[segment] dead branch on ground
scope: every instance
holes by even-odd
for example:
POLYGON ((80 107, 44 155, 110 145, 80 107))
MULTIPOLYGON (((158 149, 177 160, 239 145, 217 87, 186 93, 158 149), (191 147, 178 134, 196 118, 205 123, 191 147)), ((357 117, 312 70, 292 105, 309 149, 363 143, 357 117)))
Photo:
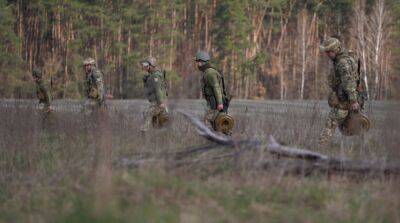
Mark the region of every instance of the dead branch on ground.
MULTIPOLYGON (((269 143, 266 145, 262 145, 259 141, 247 140, 239 140, 231 138, 227 136, 221 135, 209 129, 206 125, 193 115, 181 110, 179 112, 189 119, 190 122, 197 127, 199 134, 205 138, 220 145, 225 146, 237 147, 238 145, 247 146, 247 150, 254 149, 263 150, 280 157, 292 158, 294 160, 290 162, 290 168, 301 172, 319 171, 324 172, 356 173, 359 174, 375 174, 379 173, 388 174, 400 174, 400 163, 396 162, 369 161, 361 160, 351 160, 344 158, 329 157, 329 156, 309 150, 292 147, 284 146, 278 143, 273 136, 269 136, 269 143)), ((288 168, 287 160, 278 159, 273 161, 269 160, 264 162, 263 168, 277 167, 288 168)), ((222 157, 229 157, 241 155, 241 152, 235 152, 222 157)))

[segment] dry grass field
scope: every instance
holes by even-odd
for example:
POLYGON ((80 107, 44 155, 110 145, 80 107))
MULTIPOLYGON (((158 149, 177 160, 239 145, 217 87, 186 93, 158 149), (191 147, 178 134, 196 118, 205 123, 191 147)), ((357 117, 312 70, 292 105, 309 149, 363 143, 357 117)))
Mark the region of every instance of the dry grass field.
MULTIPOLYGON (((340 173, 290 173, 278 168, 267 169, 261 164, 268 160, 284 160, 260 150, 217 146, 198 135, 195 127, 175 110, 181 109, 200 116, 204 107, 201 101, 172 101, 170 107, 174 119, 170 126, 143 135, 138 131, 142 120, 143 101, 111 101, 107 111, 89 114, 81 111, 81 101, 55 101, 55 113, 45 116, 38 111, 34 101, 18 101, 2 100, 0 104, 0 222, 198 222, 400 222, 400 177, 395 175, 340 173), (235 156, 224 156, 240 149, 241 153, 235 156)), ((324 102, 314 101, 295 101, 291 102, 269 101, 237 101, 232 104, 231 113, 237 120, 233 139, 256 139, 266 144, 269 135, 274 135, 281 144, 317 151, 332 156, 352 159, 400 162, 400 124, 398 102, 368 102, 366 108, 373 125, 371 130, 363 136, 342 138, 338 131, 331 146, 320 150, 316 144, 328 109, 324 102)))

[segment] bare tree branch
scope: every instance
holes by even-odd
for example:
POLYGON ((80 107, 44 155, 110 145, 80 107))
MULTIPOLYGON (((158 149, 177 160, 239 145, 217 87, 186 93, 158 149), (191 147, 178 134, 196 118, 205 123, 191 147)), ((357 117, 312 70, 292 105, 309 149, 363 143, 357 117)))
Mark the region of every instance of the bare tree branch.
POLYGON ((309 150, 294 148, 283 146, 278 143, 277 142, 273 136, 271 135, 269 138, 269 143, 267 146, 267 151, 273 154, 277 154, 277 155, 295 158, 299 158, 307 160, 312 160, 325 161, 329 159, 328 156, 315 152, 309 150))
MULTIPOLYGON (((284 146, 278 143, 273 136, 269 136, 269 145, 263 145, 259 144, 259 141, 245 140, 242 141, 234 140, 225 136, 219 135, 209 129, 196 117, 184 111, 178 111, 190 120, 198 129, 199 134, 211 141, 224 146, 237 146, 240 144, 244 146, 254 146, 253 149, 265 149, 266 152, 284 157, 300 159, 291 163, 290 169, 303 172, 311 172, 316 170, 326 172, 352 172, 360 174, 370 174, 374 173, 393 174, 400 174, 400 163, 376 162, 361 160, 349 160, 345 158, 337 158, 328 156, 314 151, 292 147, 284 146)), ((245 151, 248 151, 251 147, 248 149, 244 148, 237 152, 221 155, 217 158, 237 157, 245 151)), ((265 168, 269 168, 273 163, 273 166, 284 166, 285 161, 275 161, 277 162, 266 161, 264 167, 265 168)))
POLYGON ((224 146, 235 146, 235 141, 231 138, 227 136, 218 134, 218 133, 209 129, 206 125, 193 115, 190 114, 182 110, 178 110, 178 112, 182 114, 187 118, 188 118, 190 122, 196 126, 199 134, 209 140, 224 146))

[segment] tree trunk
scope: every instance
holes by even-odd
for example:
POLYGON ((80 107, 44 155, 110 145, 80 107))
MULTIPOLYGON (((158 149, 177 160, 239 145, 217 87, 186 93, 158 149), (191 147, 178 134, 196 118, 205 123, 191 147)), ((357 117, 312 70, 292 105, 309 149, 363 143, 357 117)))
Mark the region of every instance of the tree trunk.
POLYGON ((307 46, 306 37, 307 19, 307 13, 305 9, 304 8, 301 14, 302 20, 302 31, 301 35, 302 43, 302 60, 301 79, 300 98, 302 101, 304 98, 304 93, 305 81, 306 63, 306 56, 307 46))
POLYGON ((173 9, 172 16, 172 27, 170 37, 170 50, 169 55, 170 53, 169 60, 169 70, 173 70, 172 69, 174 58, 174 50, 175 52, 174 43, 174 38, 176 26, 176 11, 177 10, 173 9))
MULTIPOLYGON (((122 49, 120 46, 118 49, 118 53, 116 67, 116 72, 119 78, 119 97, 123 97, 124 93, 123 84, 124 86, 122 75, 123 71, 122 70, 122 49)), ((118 28, 117 41, 118 43, 122 43, 122 20, 120 19, 118 28)))

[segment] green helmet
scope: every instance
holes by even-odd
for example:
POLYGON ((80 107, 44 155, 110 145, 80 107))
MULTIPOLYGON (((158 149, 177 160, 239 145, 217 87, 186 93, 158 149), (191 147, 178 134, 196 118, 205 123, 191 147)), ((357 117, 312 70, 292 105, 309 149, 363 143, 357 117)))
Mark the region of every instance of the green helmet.
POLYGON ((199 51, 196 53, 195 60, 197 61, 201 61, 208 62, 210 60, 210 56, 207 52, 203 51, 199 51))
POLYGON ((86 58, 83 62, 84 65, 96 65, 96 63, 94 59, 89 57, 90 58, 86 58))
POLYGON ((157 66, 156 59, 154 57, 150 56, 148 57, 140 63, 144 64, 142 63, 149 63, 147 64, 154 67, 157 66))
POLYGON ((331 37, 323 41, 323 42, 320 46, 321 51, 326 51, 324 52, 332 51, 336 53, 340 52, 341 48, 341 44, 339 40, 336 38, 331 37))
POLYGON ((42 76, 42 71, 38 68, 34 68, 32 72, 32 76, 34 77, 41 78, 42 76))

